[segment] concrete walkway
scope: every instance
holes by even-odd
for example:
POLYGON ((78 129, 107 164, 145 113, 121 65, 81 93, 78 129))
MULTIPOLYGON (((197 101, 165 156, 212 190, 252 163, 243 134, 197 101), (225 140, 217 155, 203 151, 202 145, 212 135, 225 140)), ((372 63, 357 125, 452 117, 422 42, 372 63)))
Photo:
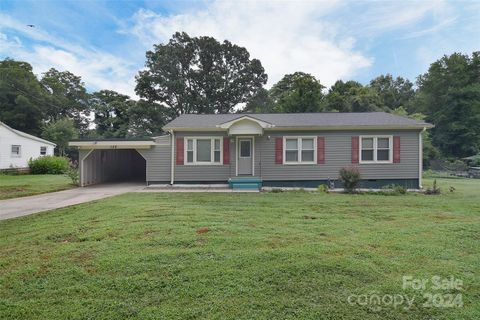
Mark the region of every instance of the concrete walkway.
POLYGON ((81 188, 77 188, 58 192, 49 193, 33 196, 16 198, 5 200, 0 200, 0 220, 8 219, 32 214, 40 212, 70 206, 109 197, 129 192, 139 191, 146 187, 144 184, 132 183, 118 183, 116 184, 104 184, 81 188))

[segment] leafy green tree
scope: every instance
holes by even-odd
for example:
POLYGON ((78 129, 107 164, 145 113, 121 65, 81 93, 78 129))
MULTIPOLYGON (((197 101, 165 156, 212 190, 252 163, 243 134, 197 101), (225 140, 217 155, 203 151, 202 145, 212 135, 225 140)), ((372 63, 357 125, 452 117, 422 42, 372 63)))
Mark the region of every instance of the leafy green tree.
POLYGON ((383 111, 382 102, 376 91, 369 87, 361 87, 353 90, 350 100, 351 108, 352 112, 364 112, 383 111))
POLYGON ((365 87, 355 81, 351 81, 343 82, 342 80, 338 80, 329 90, 324 101, 324 110, 344 112, 358 112, 379 111, 383 110, 380 98, 375 90, 369 87, 365 87))
POLYGON ((173 113, 177 115, 185 113, 222 113, 231 112, 237 104, 248 102, 267 81, 267 77, 259 60, 250 58, 248 51, 244 48, 233 44, 226 40, 222 43, 211 37, 191 37, 187 34, 176 32, 167 44, 154 45, 154 50, 146 52, 146 70, 140 71, 137 77, 136 93, 145 100, 162 104, 172 109, 173 113))
POLYGON ((380 99, 383 106, 391 110, 401 107, 405 108, 408 112, 414 112, 412 103, 415 97, 415 91, 413 87, 413 83, 408 80, 401 77, 393 78, 391 74, 382 75, 370 81, 370 87, 376 91, 380 99))
POLYGON ((129 127, 129 135, 134 136, 141 137, 154 136, 162 133, 162 127, 174 117, 171 109, 157 103, 152 103, 142 99, 138 101, 128 109, 128 115, 130 120, 129 127))
POLYGON ((309 74, 301 72, 294 72, 296 73, 286 75, 270 89, 269 95, 275 104, 273 110, 277 112, 284 112, 288 113, 299 112, 317 112, 322 111, 322 101, 324 97, 322 91, 325 87, 313 76, 309 74))
POLYGON ((57 145, 56 150, 59 156, 65 156, 67 152, 68 148, 68 142, 78 137, 78 132, 75 126, 74 121, 68 118, 64 117, 65 118, 59 118, 56 120, 52 120, 43 126, 42 131, 42 137, 47 140, 55 142, 57 145))
POLYGON ((456 53, 446 56, 431 64, 428 71, 417 78, 418 90, 418 107, 427 115, 427 121, 433 122, 435 126, 432 130, 432 143, 439 148, 446 157, 465 157, 477 153, 480 149, 480 95, 480 52, 474 52, 471 57, 467 55, 456 53))
MULTIPOLYGON (((431 161, 440 159, 442 156, 440 150, 432 144, 432 138, 431 131, 427 130, 422 133, 423 155, 423 163, 425 167, 428 167, 431 161)), ((421 113, 416 113, 408 114, 407 110, 403 107, 399 107, 392 111, 392 113, 397 115, 411 118, 417 120, 425 120, 426 116, 421 113)))
POLYGON ((445 108, 436 112, 432 116, 435 126, 432 130, 432 140, 434 144, 440 148, 445 155, 459 158, 469 156, 476 154, 480 151, 480 83, 460 88, 450 89, 446 97, 445 108))
POLYGON ((250 99, 247 103, 245 107, 241 112, 260 113, 270 113, 275 112, 275 105, 272 99, 268 90, 262 88, 258 90, 257 94, 250 99))
POLYGON ((126 95, 120 94, 114 91, 108 90, 101 90, 101 91, 93 93, 90 99, 90 108, 94 113, 94 122, 96 126, 96 130, 98 135, 105 138, 122 138, 127 136, 129 128, 129 110, 135 103, 126 95))
POLYGON ((33 72, 30 63, 6 59, 0 62, 0 120, 13 128, 35 135, 39 135, 41 131, 41 127, 47 102, 46 97, 47 93, 40 84, 33 72))
POLYGON ((51 69, 45 73, 44 73, 40 81, 49 94, 47 96, 47 100, 48 102, 45 116, 47 121, 55 120, 66 117, 73 119, 77 128, 82 132, 88 128, 88 122, 86 117, 89 113, 88 106, 88 97, 85 86, 80 77, 68 71, 59 71, 51 67, 51 69))

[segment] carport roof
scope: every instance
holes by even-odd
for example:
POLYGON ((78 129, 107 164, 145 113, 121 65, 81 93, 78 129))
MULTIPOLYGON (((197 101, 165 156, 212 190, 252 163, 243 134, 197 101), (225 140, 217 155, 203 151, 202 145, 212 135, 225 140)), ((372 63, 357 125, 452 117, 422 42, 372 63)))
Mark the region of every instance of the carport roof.
POLYGON ((73 140, 69 142, 69 146, 77 147, 81 149, 147 149, 156 144, 152 139, 140 139, 142 140, 134 139, 108 139, 102 140, 96 139, 98 140, 73 140))

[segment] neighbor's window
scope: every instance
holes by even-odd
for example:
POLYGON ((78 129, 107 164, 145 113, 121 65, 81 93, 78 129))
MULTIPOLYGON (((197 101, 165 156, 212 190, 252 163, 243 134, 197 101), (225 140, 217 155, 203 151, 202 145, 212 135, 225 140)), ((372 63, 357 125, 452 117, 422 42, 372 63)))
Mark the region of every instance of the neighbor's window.
POLYGON ((21 155, 21 146, 19 145, 12 145, 11 148, 11 156, 14 157, 20 157, 21 155))
POLYGON ((384 162, 388 163, 392 161, 391 160, 392 138, 388 136, 386 137, 372 137, 362 137, 361 142, 360 161, 364 163, 371 163, 384 162))
POLYGON ((284 162, 287 164, 315 163, 315 149, 316 147, 315 138, 311 137, 286 137, 284 145, 285 153, 284 162))
POLYGON ((47 154, 47 147, 45 146, 41 146, 40 149, 40 155, 43 156, 47 154))
POLYGON ((197 138, 185 138, 186 149, 186 164, 217 164, 221 163, 221 149, 222 147, 221 138, 197 138))

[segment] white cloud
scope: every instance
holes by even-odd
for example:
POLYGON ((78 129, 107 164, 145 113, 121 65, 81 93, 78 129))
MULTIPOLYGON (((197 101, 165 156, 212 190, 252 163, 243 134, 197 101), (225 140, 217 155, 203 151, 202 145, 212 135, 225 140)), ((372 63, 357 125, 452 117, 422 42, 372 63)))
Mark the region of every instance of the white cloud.
POLYGON ((29 62, 33 66, 35 74, 41 74, 51 68, 55 68, 61 71, 67 70, 81 77, 88 87, 95 90, 108 89, 127 94, 133 97, 135 84, 134 77, 136 70, 131 64, 109 52, 101 51, 95 48, 83 47, 55 37, 37 27, 30 28, 8 16, 0 14, 0 30, 12 30, 31 40, 34 40, 35 45, 28 47, 17 37, 9 38, 5 33, 0 33, 0 54, 12 58, 29 62))
POLYGON ((361 14, 357 14, 353 20, 346 23, 350 26, 355 28, 356 34, 363 33, 374 35, 388 31, 395 30, 400 28, 412 26, 430 13, 440 14, 442 15, 446 12, 447 5, 444 0, 431 0, 427 1, 379 1, 369 2, 361 14))
MULTIPOLYGON (((286 74, 301 71, 313 74, 326 86, 332 85, 337 79, 351 79, 373 65, 373 58, 358 49, 357 41, 361 40, 362 49, 367 50, 372 40, 392 30, 401 30, 402 37, 395 37, 400 40, 409 39, 435 34, 439 31, 459 22, 452 14, 451 5, 441 0, 415 2, 411 1, 392 2, 386 1, 353 3, 337 1, 218 1, 202 3, 191 8, 183 8, 172 13, 159 13, 141 8, 127 21, 116 20, 126 41, 101 50, 96 47, 81 45, 75 40, 82 34, 55 36, 39 27, 28 28, 23 22, 0 12, 0 56, 26 60, 32 64, 37 75, 53 67, 62 70, 68 70, 80 76, 91 90, 111 89, 134 97, 135 75, 143 62, 145 50, 150 50, 154 44, 165 43, 177 31, 184 31, 193 36, 211 36, 220 40, 227 39, 236 44, 246 47, 252 57, 260 59, 269 77, 268 87, 274 84, 286 74), (427 17, 433 17, 433 24, 428 23, 419 30, 418 26, 427 17)), ((428 48, 420 49, 422 56, 430 56, 428 48)), ((92 39, 86 38, 84 44, 92 39)))
POLYGON ((313 74, 325 85, 330 85, 340 78, 349 78, 372 64, 372 60, 354 49, 355 39, 337 33, 335 26, 327 22, 323 17, 337 8, 337 2, 230 2, 217 1, 208 4, 205 9, 177 14, 161 14, 146 10, 139 10, 132 18, 132 25, 123 28, 122 32, 135 35, 149 50, 155 43, 165 43, 177 31, 184 31, 193 36, 211 36, 220 40, 227 39, 236 44, 246 47, 252 57, 260 59, 269 77, 269 85, 273 84, 286 74, 301 71, 313 74))

